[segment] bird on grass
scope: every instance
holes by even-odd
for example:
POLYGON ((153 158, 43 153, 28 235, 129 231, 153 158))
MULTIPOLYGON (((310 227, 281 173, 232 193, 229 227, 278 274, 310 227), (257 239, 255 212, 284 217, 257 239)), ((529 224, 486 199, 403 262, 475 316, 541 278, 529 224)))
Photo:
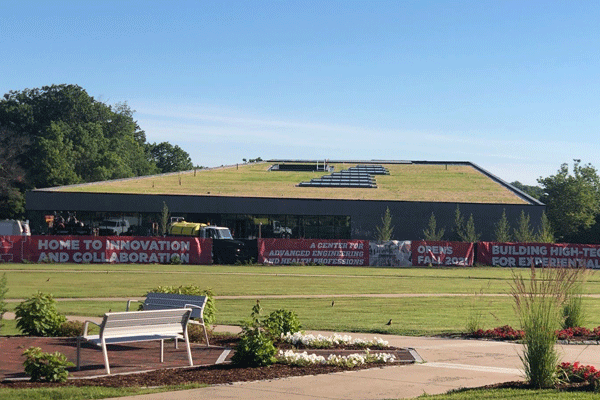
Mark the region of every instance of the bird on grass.
POLYGON ((390 319, 387 323, 386 325, 391 325, 392 323, 392 319, 390 319))
POLYGON ((331 304, 332 308, 335 304, 335 301, 332 300, 331 304))

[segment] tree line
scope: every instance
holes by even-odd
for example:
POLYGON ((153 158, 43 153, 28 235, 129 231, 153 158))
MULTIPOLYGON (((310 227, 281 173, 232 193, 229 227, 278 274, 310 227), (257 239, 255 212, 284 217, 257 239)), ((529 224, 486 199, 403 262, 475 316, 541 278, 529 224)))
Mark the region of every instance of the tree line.
POLYGON ((133 112, 125 102, 109 105, 95 99, 78 85, 62 84, 9 92, 0 99, 0 219, 22 217, 25 211, 24 193, 27 189, 50 187, 187 170, 193 169, 190 155, 178 146, 167 142, 155 143, 147 142, 145 133, 133 118, 133 112))

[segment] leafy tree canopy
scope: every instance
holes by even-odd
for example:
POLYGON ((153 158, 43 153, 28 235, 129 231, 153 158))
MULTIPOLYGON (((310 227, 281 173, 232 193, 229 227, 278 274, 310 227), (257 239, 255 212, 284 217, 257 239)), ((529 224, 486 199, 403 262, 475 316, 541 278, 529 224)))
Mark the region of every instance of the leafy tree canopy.
POLYGON ((176 145, 174 146, 167 142, 163 142, 158 144, 154 143, 148 145, 147 147, 151 158, 155 163, 162 173, 184 171, 193 169, 193 164, 189 155, 189 154, 176 145))
POLYGON ((19 216, 24 210, 24 190, 35 187, 48 187, 145 175, 191 169, 190 156, 180 148, 165 142, 158 145, 146 143, 146 135, 133 118, 133 112, 126 103, 118 103, 112 106, 96 100, 78 85, 62 84, 9 92, 0 99, 0 185, 0 215, 5 218, 19 216))
POLYGON ((21 166, 26 166, 28 182, 32 187, 45 187, 150 174, 158 171, 151 161, 147 159, 143 142, 144 138, 132 116, 132 112, 126 104, 118 104, 112 107, 96 100, 79 86, 62 84, 10 92, 0 102, 0 125, 29 140, 30 144, 25 152, 21 156, 21 166))
POLYGON ((534 198, 539 200, 543 195, 544 193, 543 189, 539 186, 526 185, 518 181, 513 181, 515 182, 511 182, 511 185, 529 195, 534 198))
POLYGON ((545 192, 540 200, 547 205, 547 217, 557 237, 564 240, 575 236, 590 228, 594 223, 599 212, 600 202, 600 180, 594 167, 590 164, 581 166, 576 162, 573 168, 573 174, 569 173, 569 166, 563 163, 555 176, 537 179, 545 192))

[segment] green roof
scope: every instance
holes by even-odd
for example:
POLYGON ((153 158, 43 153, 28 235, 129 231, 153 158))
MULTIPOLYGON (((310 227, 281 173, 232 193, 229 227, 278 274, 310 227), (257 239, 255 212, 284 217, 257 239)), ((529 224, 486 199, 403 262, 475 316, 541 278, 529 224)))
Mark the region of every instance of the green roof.
POLYGON ((298 187, 298 183, 329 174, 329 172, 303 172, 269 171, 274 162, 265 162, 245 164, 183 172, 59 187, 50 190, 70 192, 197 195, 282 198, 307 198, 371 200, 473 203, 513 204, 525 204, 529 203, 499 180, 492 177, 470 163, 394 163, 364 162, 340 162, 330 163, 335 172, 361 164, 382 164, 389 170, 390 175, 375 175, 377 188, 298 187))

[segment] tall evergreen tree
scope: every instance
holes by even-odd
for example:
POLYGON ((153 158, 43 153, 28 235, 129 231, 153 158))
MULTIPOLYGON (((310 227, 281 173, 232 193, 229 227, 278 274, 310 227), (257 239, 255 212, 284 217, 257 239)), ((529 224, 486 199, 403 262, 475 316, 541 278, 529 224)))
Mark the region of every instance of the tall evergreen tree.
POLYGON ((381 219, 381 225, 376 227, 377 232, 376 241, 383 242, 391 240, 394 228, 392 225, 392 215, 388 206, 385 213, 381 219))
POLYGON ((505 209, 503 209, 502 215, 499 221, 495 224, 494 237, 495 242, 512 242, 512 236, 510 232, 510 224, 507 218, 505 209))
POLYGON ((534 229, 531 227, 530 220, 530 216, 525 214, 524 210, 522 210, 517 226, 514 230, 514 237, 517 242, 526 243, 535 241, 534 229))
POLYGON ((555 240, 553 231, 551 225, 547 216, 545 212, 543 212, 541 218, 539 227, 536 235, 535 236, 535 240, 540 243, 554 243, 555 240))
POLYGON ((437 230, 437 224, 436 219, 434 213, 432 213, 429 220, 428 228, 423 231, 424 236, 424 240, 429 241, 438 241, 442 240, 445 231, 444 227, 437 230))

